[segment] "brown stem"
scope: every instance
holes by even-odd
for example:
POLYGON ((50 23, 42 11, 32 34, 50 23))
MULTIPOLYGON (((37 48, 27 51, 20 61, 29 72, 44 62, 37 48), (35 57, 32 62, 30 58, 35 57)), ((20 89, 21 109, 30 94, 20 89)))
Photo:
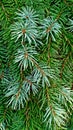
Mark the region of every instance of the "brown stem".
POLYGON ((71 53, 72 52, 68 53, 67 57, 65 58, 63 63, 62 66, 61 72, 60 74, 61 80, 62 78, 63 72, 65 65, 66 64, 71 53))

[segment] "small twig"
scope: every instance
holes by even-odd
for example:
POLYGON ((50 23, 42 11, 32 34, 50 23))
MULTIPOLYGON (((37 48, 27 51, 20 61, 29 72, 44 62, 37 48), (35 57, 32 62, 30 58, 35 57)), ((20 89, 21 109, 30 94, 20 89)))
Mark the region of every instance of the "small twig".
POLYGON ((60 76, 62 80, 63 71, 65 66, 65 65, 68 60, 69 56, 70 56, 71 52, 69 53, 68 54, 63 63, 62 66, 60 76))

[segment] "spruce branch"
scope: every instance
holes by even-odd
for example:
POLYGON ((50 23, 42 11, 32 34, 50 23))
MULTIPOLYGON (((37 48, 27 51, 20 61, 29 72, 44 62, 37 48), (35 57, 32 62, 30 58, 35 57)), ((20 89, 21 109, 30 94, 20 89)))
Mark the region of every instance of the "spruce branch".
POLYGON ((26 0, 24 3, 24 0, 18 1, 20 0, 7 0, 9 1, 3 0, 0 4, 1 4, 0 13, 0 20, 1 18, 0 27, 0 130, 49 130, 63 130, 72 129, 73 97, 73 58, 73 44, 72 46, 73 38, 73 25, 72 14, 73 10, 72 5, 72 0, 66 1, 67 0, 62 1, 58 0, 46 0, 44 1, 40 0, 30 1, 26 0))

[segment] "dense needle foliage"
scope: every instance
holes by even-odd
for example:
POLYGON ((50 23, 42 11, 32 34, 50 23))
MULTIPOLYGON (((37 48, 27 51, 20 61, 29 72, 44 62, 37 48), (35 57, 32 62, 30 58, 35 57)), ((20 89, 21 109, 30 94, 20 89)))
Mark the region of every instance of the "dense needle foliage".
POLYGON ((73 0, 1 0, 0 3, 0 130, 65 130, 73 130, 73 72, 73 0))

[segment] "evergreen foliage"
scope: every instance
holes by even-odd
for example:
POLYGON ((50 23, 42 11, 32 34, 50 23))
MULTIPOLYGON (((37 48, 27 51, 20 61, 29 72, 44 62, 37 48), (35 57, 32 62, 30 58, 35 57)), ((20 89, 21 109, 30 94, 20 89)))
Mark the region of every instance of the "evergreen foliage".
POLYGON ((73 0, 1 0, 0 3, 0 130, 73 130, 73 0))

